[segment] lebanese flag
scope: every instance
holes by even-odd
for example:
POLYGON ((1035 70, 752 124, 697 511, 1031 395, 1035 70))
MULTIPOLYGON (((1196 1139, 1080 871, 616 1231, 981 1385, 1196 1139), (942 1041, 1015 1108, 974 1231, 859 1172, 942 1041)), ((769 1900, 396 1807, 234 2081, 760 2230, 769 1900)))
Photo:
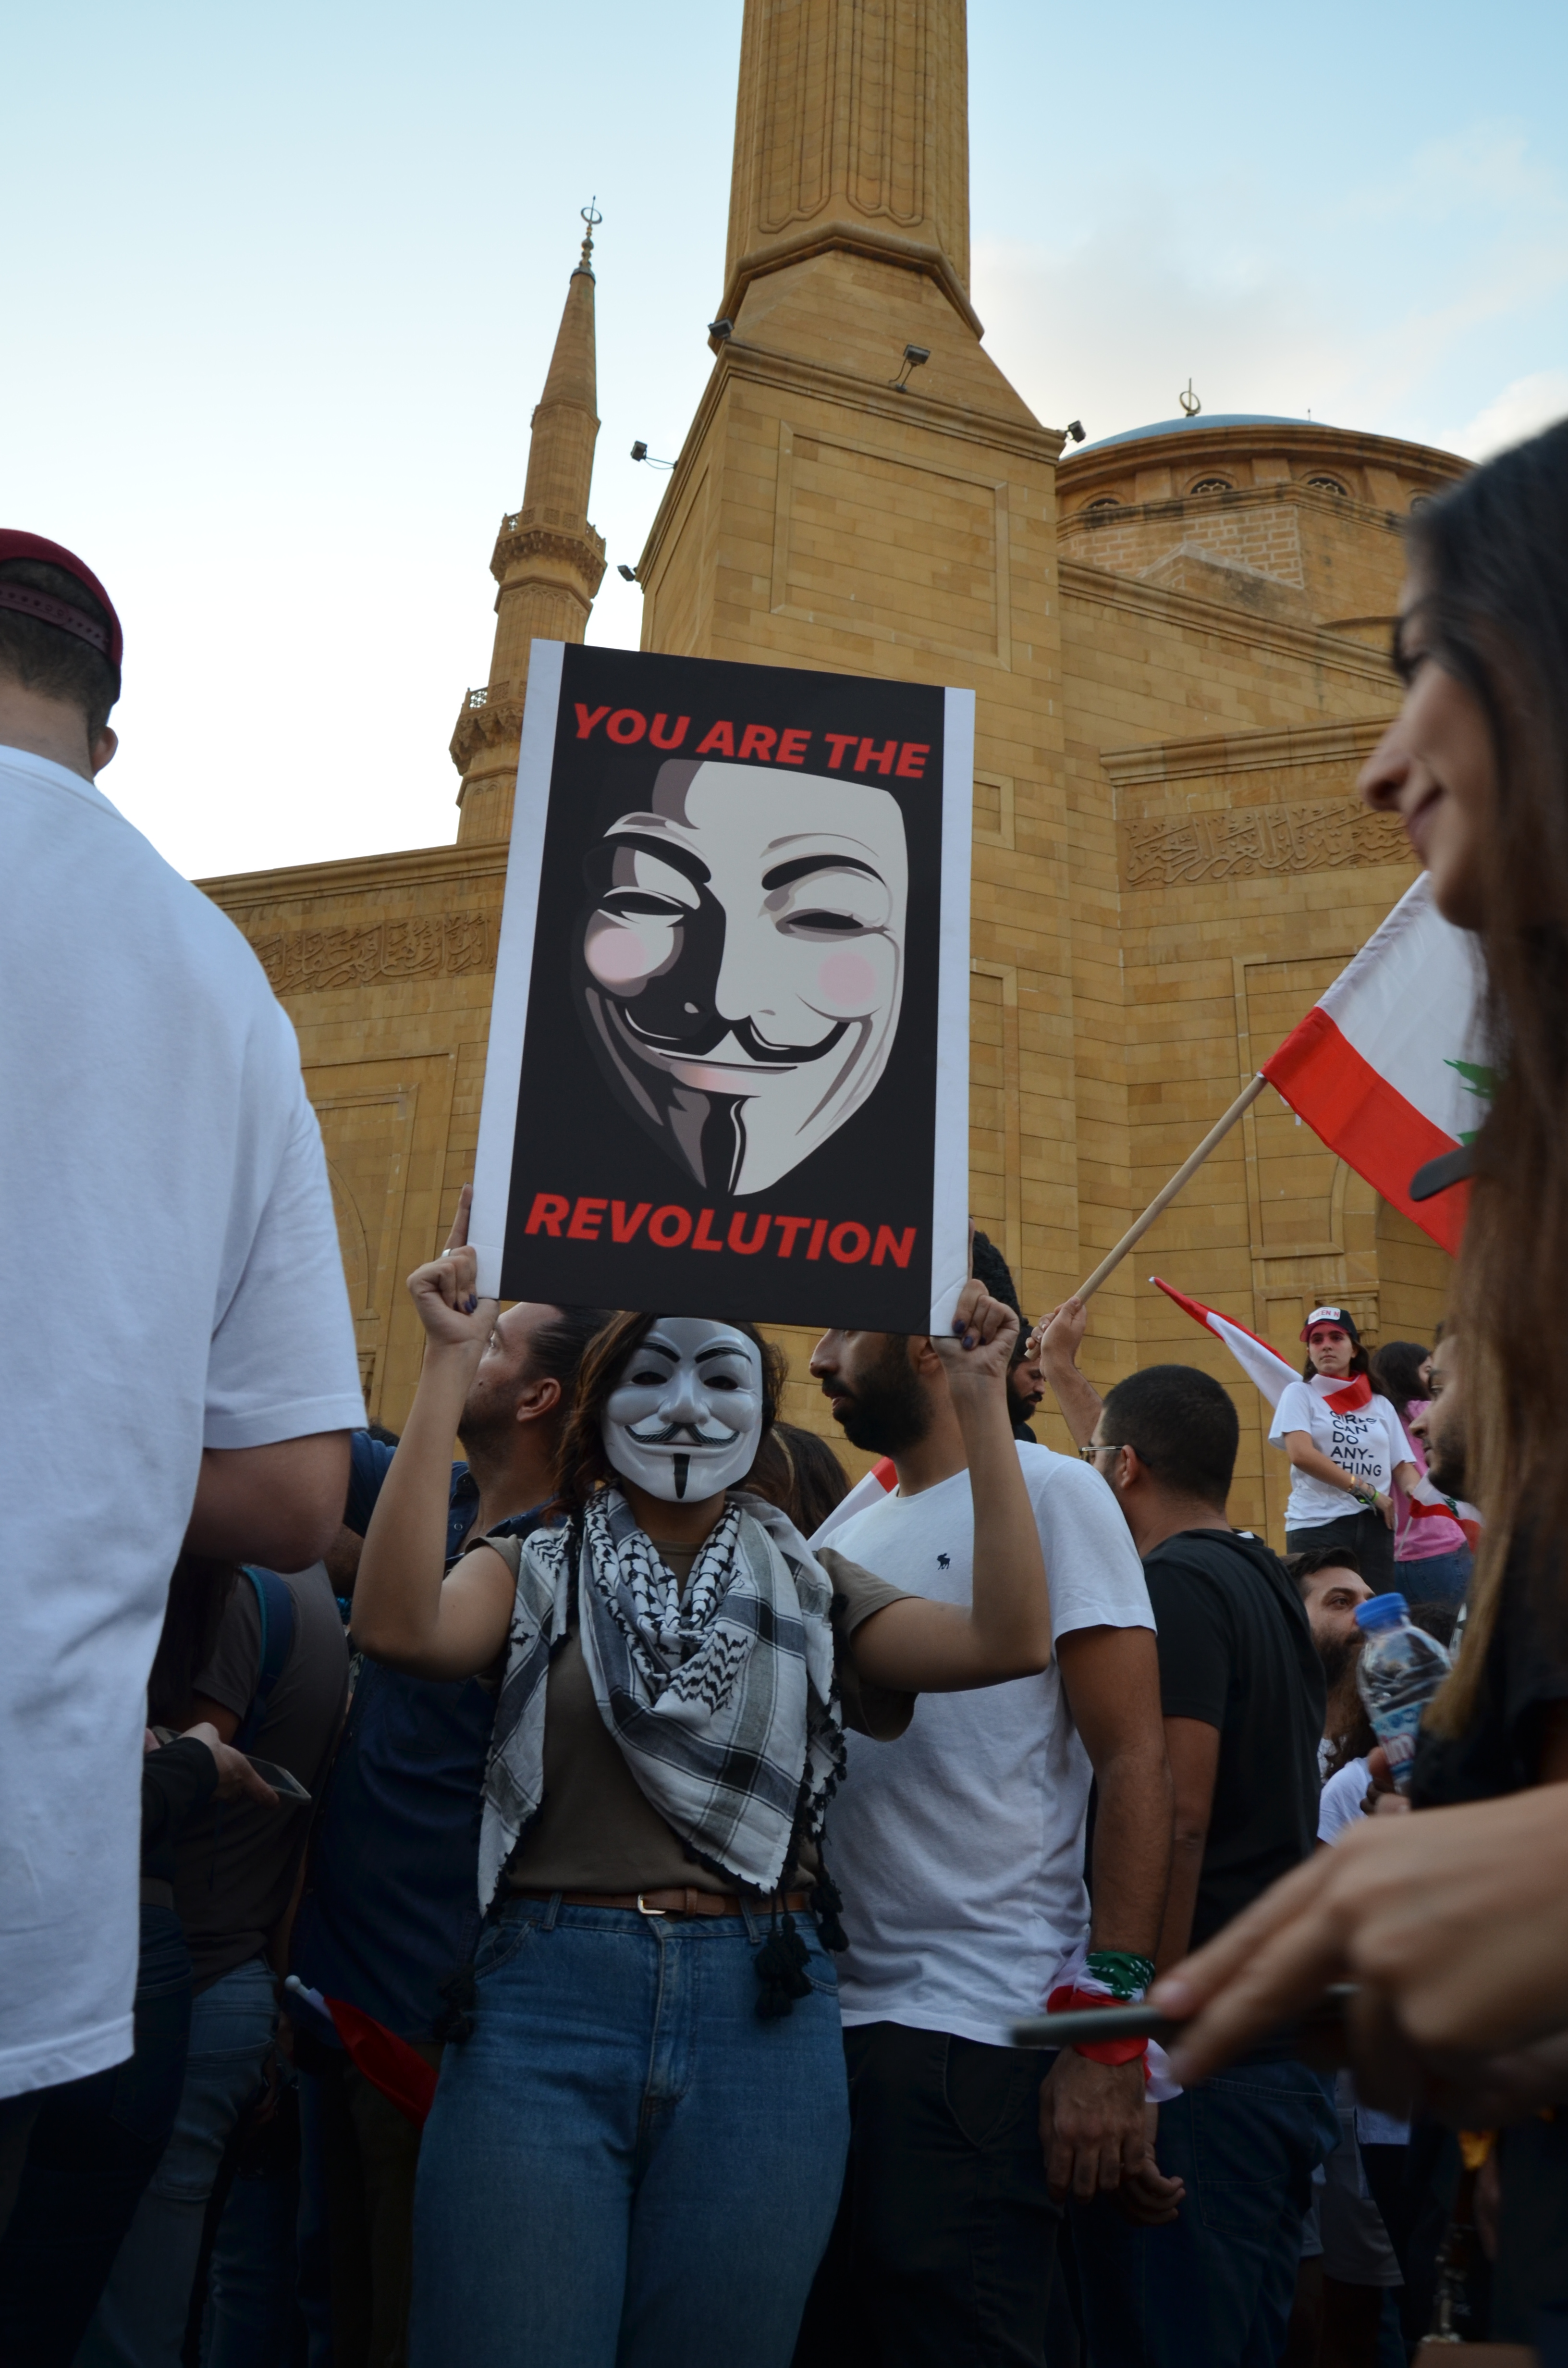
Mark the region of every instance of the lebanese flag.
POLYGON ((1187 1296, 1154 1275, 1149 1279, 1188 1315, 1224 1343, 1273 1410, 1288 1383, 1301 1378, 1297 1369, 1249 1328, 1187 1296))
POLYGON ((897 1486, 896 1469, 891 1458, 883 1458, 857 1484, 819 1526, 808 1542, 812 1548, 828 1542, 835 1531, 868 1507, 881 1502, 897 1486))
POLYGON ((359 2008, 306 1987, 297 1976, 290 1975, 285 1984, 289 2013, 298 2018, 301 2006, 309 2010, 306 2020, 324 2039, 334 2034, 358 2069, 417 2130, 422 2128, 436 2096, 437 2073, 416 2050, 359 2008))
POLYGON ((1415 1171, 1470 1140, 1485 1117, 1491 1074, 1474 1061, 1482 977, 1474 939, 1440 916, 1423 873, 1304 1019, 1264 1064, 1262 1073, 1324 1144, 1452 1255, 1459 1248, 1468 1201, 1468 1185, 1457 1186, 1419 1203, 1409 1197, 1415 1171))

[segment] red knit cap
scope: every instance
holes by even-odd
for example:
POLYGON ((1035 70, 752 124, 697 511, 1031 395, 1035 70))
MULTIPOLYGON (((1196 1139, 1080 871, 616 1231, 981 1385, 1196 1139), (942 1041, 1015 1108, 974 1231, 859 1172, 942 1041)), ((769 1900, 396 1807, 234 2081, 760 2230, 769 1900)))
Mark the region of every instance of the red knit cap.
POLYGON ((108 620, 108 632, 83 611, 28 585, 0 580, 0 609, 14 610, 74 634, 105 655, 118 676, 121 666, 123 637, 120 624, 105 587, 81 560, 64 547, 44 538, 18 530, 0 529, 0 562, 23 559, 46 563, 74 576, 101 606, 108 620))

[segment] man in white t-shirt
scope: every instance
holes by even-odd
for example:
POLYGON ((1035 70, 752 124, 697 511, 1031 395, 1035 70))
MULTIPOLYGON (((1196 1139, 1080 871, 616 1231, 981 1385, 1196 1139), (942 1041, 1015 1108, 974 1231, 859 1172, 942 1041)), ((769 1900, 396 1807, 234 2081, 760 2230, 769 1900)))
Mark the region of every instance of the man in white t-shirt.
MULTIPOLYGON (((1044 1551, 1057 1652, 1044 1674, 970 1694, 923 1694, 904 1737, 866 1752, 851 1736, 847 1775, 828 1818, 827 1866, 841 1888, 848 1948, 838 1963, 854 2132, 840 2214, 801 2328, 797 2368, 991 2358, 1041 2360, 1060 2203, 1066 2192, 1114 2188, 1145 2154, 1142 2048, 1059 2055, 1052 2063, 1010 2044, 1014 2021, 1039 2013, 1057 1987, 1136 1996, 1149 1978, 1170 1864, 1171 1811, 1152 1614, 1139 1561, 1110 1492, 1092 1471, 1041 1446, 1018 1446, 1044 1551), (1098 1778, 1093 1921, 1085 1879, 1085 1833, 1090 1782, 1098 1778)), ((926 1338, 832 1330, 819 1342, 811 1365, 852 1443, 893 1459, 898 1491, 834 1531, 834 1547, 902 1588, 944 1601, 970 1600, 973 1523, 962 1443, 936 1352, 926 1338)))
POLYGON ((171 1572, 181 1547, 295 1570, 315 1560, 337 1531, 347 1488, 349 1428, 363 1419, 355 1344, 318 1128, 304 1092, 293 1033, 250 949, 225 916, 168 867, 94 785, 117 746, 107 718, 119 689, 120 630, 104 588, 74 555, 39 537, 0 535, 0 1229, 12 1277, 0 1393, 0 2227, 41 2091, 110 2066, 131 2054, 144 1696, 171 1572))

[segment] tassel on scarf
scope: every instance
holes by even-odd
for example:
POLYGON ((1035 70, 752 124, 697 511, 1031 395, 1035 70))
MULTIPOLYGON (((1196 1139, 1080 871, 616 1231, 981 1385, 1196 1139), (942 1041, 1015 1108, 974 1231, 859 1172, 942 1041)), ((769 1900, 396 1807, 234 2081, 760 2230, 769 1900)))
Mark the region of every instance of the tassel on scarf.
POLYGON ((824 1865, 810 1897, 823 1948, 831 1952, 842 1952, 847 1949, 847 1937, 841 1922, 842 1898, 837 1887, 824 1865))
POLYGON ((756 2009, 759 2020, 778 2019, 790 2014, 795 2001, 809 1995, 812 1987, 804 1973, 809 1952, 787 1907, 758 1952, 754 1964, 760 1988, 756 2009))

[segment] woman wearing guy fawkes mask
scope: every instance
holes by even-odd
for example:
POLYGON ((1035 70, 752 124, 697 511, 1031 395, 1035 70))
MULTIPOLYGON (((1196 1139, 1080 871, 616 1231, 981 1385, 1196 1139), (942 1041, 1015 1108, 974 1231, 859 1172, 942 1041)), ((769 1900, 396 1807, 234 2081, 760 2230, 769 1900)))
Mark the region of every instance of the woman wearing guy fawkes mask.
POLYGON ((940 1349, 968 1452, 976 1520, 975 1599, 967 1610, 905 1595, 827 1549, 815 1557, 785 1517, 742 1485, 778 1408, 784 1360, 750 1326, 632 1314, 617 1318, 587 1350, 562 1449, 560 1527, 474 1548, 441 1580, 450 1440, 496 1305, 475 1301, 473 1253, 459 1245, 410 1279, 427 1336, 420 1388, 366 1540, 354 1603, 355 1641, 378 1659, 436 1680, 496 1670, 501 1683, 483 1809, 473 2029, 447 2056, 420 2154, 410 2368, 784 2368, 838 2201, 848 2123, 831 1941, 837 1937, 819 1845, 847 1723, 886 1740, 907 1727, 917 1691, 990 1685, 1043 1669, 1051 1653, 1047 1578, 1011 1433, 1005 1388, 1017 1316, 971 1282, 940 1349))

